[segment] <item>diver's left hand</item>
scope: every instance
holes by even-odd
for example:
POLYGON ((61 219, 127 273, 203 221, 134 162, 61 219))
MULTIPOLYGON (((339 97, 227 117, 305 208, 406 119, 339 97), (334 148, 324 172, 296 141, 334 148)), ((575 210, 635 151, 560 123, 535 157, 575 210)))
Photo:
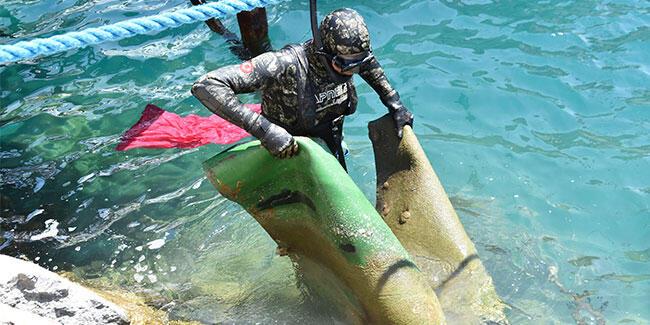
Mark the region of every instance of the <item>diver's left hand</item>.
POLYGON ((393 119, 395 123, 397 134, 401 140, 403 132, 403 127, 406 125, 413 127, 413 123, 414 117, 412 113, 404 106, 400 103, 398 107, 392 112, 393 119))

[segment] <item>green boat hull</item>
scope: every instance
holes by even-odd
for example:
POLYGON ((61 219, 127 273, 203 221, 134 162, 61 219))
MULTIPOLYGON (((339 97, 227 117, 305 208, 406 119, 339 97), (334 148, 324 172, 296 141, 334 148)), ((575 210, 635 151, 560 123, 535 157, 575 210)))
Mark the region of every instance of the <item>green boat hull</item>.
POLYGON ((209 179, 221 194, 240 205, 249 212, 277 243, 280 251, 287 254, 296 266, 300 278, 312 293, 332 301, 346 317, 346 322, 382 324, 441 324, 445 322, 441 306, 429 282, 373 206, 331 155, 310 139, 297 137, 300 150, 297 156, 282 160, 274 158, 256 141, 240 145, 221 153, 205 162, 204 167, 209 179))

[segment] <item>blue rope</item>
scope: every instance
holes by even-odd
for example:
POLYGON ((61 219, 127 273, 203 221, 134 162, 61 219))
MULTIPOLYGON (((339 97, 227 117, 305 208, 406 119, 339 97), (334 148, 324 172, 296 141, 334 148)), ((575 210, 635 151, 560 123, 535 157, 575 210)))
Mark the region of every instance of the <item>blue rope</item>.
POLYGON ((188 8, 146 17, 132 19, 96 28, 91 28, 77 32, 72 32, 47 38, 35 39, 27 41, 22 41, 9 45, 0 45, 0 64, 2 64, 49 55, 73 49, 109 41, 115 41, 141 34, 156 32, 194 22, 207 20, 211 18, 222 18, 229 15, 233 15, 241 11, 249 11, 255 8, 262 7, 286 0, 223 0, 188 8))

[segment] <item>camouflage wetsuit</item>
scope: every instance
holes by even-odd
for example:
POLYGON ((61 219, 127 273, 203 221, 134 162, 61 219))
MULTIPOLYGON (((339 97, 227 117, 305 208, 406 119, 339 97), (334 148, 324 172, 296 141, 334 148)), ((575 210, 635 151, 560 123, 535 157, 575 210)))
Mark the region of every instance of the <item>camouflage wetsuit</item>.
MULTIPOLYGON (((228 66, 212 71, 201 77, 192 87, 192 93, 211 111, 246 130, 254 136, 262 140, 262 144, 274 154, 271 143, 275 141, 273 134, 278 126, 285 129, 292 135, 319 137, 323 139, 336 157, 344 164, 341 156, 340 145, 343 116, 356 112, 357 96, 351 77, 339 74, 332 74, 322 63, 312 42, 309 41, 301 45, 289 45, 276 52, 267 52, 241 64, 228 66), (239 100, 237 94, 254 92, 261 91, 262 103, 262 115, 245 108, 239 100)), ((337 28, 337 22, 328 22, 329 14, 320 26, 324 49, 336 53, 356 53, 370 50, 369 36, 362 19, 357 14, 352 16, 353 24, 363 25, 361 32, 357 32, 353 35, 355 39, 343 47, 339 44, 346 44, 345 40, 338 39, 341 35, 340 30, 335 33, 328 33, 326 28, 337 28)), ((390 85, 378 61, 373 56, 360 70, 360 75, 379 95, 382 101, 392 113, 400 111, 408 113, 412 122, 412 116, 400 102, 398 94, 390 85)), ((344 37, 351 33, 343 33, 344 37)))

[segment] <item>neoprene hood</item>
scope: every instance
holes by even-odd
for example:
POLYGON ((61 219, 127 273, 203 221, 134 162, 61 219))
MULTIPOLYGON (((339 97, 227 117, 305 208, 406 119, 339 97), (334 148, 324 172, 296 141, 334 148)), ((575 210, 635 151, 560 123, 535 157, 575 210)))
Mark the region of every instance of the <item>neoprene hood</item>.
POLYGON ((343 8, 334 11, 326 16, 320 24, 319 33, 324 51, 332 55, 349 55, 367 52, 371 50, 369 34, 367 27, 362 17, 355 10, 347 8, 343 8))

